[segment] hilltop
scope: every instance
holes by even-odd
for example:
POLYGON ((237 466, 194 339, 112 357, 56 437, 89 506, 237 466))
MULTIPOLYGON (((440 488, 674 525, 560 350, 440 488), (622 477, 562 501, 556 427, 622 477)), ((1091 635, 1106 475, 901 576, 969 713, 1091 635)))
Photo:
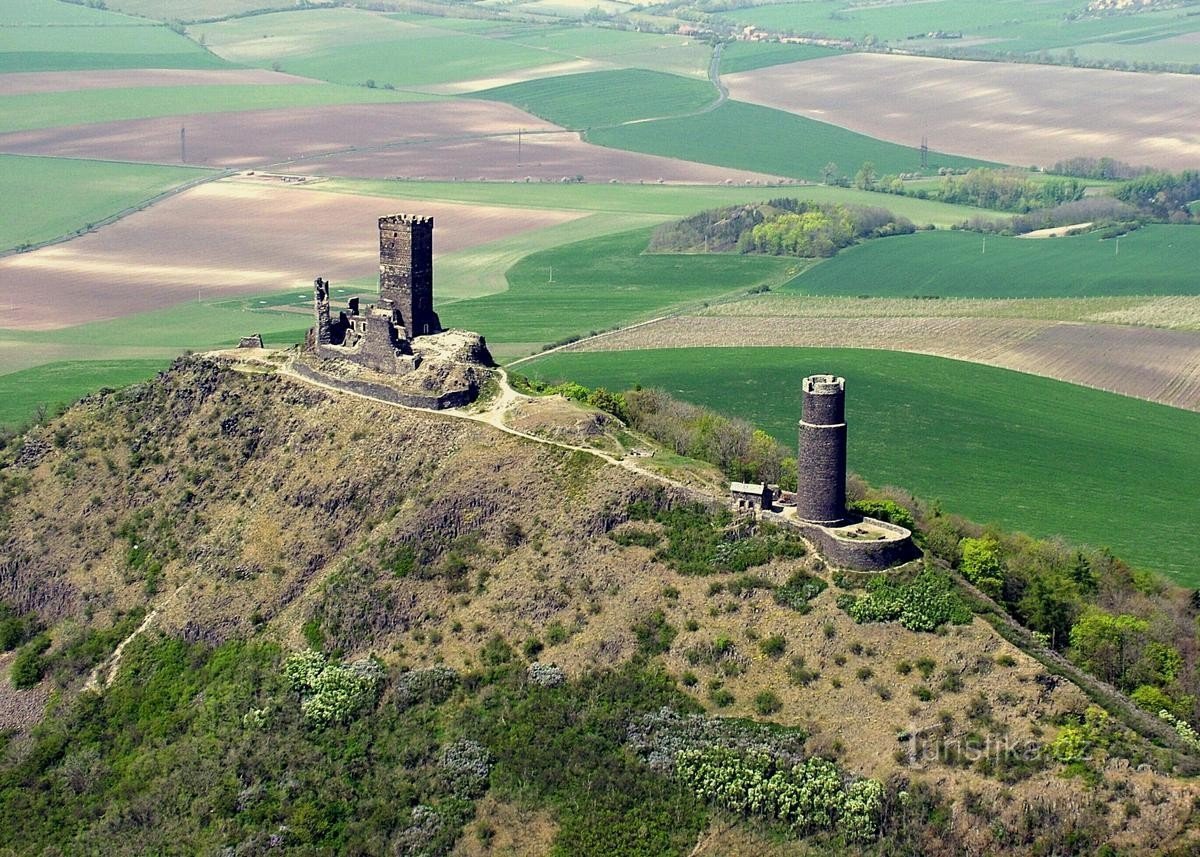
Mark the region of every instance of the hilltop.
POLYGON ((47 636, 0 658, 0 724, 6 730, 0 774, 0 828, 13 853, 63 852, 256 854, 284 844, 290 853, 794 853, 799 833, 815 853, 1088 852, 1106 843, 1124 853, 1185 851, 1194 840, 1195 783, 1178 775, 1187 761, 1150 744, 966 610, 970 600, 948 591, 954 618, 929 634, 893 622, 856 624, 843 604, 863 591, 786 532, 730 522, 713 469, 672 456, 607 415, 557 397, 519 397, 502 384, 470 412, 421 412, 322 389, 278 371, 274 362, 188 356, 150 382, 91 396, 0 452, 0 602, 47 636), (739 814, 686 779, 688 759, 752 765, 769 756, 783 770, 801 758, 835 779, 794 830, 751 809, 739 814), (44 677, 24 691, 9 686, 30 645, 44 677), (1087 743, 1079 759, 1064 751, 1064 733, 1087 743), (871 809, 863 836, 854 799, 871 809), (830 825, 818 810, 839 792, 830 825))

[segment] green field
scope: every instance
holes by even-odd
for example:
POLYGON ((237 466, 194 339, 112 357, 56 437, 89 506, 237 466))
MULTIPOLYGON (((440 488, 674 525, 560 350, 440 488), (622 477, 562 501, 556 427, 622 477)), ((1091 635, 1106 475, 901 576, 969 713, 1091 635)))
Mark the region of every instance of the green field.
POLYGON ((865 295, 887 297, 935 296, 950 297, 1054 297, 1120 295, 1200 295, 1200 280, 1196 272, 1196 261, 1200 256, 1200 228, 1184 225, 1151 225, 1121 237, 1119 243, 1089 235, 1049 239, 1019 239, 960 232, 930 232, 866 242, 850 248, 799 276, 785 290, 815 295, 865 295))
POLYGON ((720 70, 722 74, 730 74, 758 69, 765 67, 839 55, 841 51, 814 45, 793 44, 737 41, 726 45, 722 53, 720 70))
POLYGON ((657 315, 673 306, 709 300, 725 294, 783 280, 799 261, 794 259, 708 255, 643 254, 649 238, 649 230, 641 229, 569 244, 529 255, 507 271, 508 290, 499 294, 450 304, 439 309, 443 324, 484 332, 495 353, 503 358, 535 352, 543 344, 657 315))
POLYGON ((0 251, 48 240, 68 234, 187 182, 211 173, 203 169, 56 158, 0 155, 0 198, 11 200, 38 200, 37 205, 25 207, 21 217, 9 217, 0 222, 0 251))
POLYGON ((800 411, 799 384, 806 375, 831 372, 847 377, 850 467, 876 485, 899 485, 926 499, 939 499, 946 510, 1042 536, 1061 534, 1071 541, 1109 547, 1128 561, 1171 575, 1183 584, 1200 585, 1200 534, 1194 519, 1200 496, 1194 474, 1200 471, 1200 414, 1000 369, 920 355, 845 349, 776 349, 732 348, 554 354, 524 365, 521 370, 549 380, 573 379, 586 385, 625 389, 637 384, 664 388, 676 395, 752 421, 792 447, 800 411))
POLYGON ((51 92, 0 97, 0 133, 50 127, 177 115, 342 104, 393 102, 430 98, 410 93, 326 84, 298 84, 277 86, 232 85, 209 85, 86 90, 75 92, 51 92))
POLYGON ((715 101, 718 94, 710 83, 659 72, 636 69, 625 69, 559 76, 509 85, 472 94, 473 97, 507 102, 561 126, 573 129, 597 128, 652 118, 693 114, 715 101))
POLYGON ((0 376, 0 426, 17 427, 34 418, 39 407, 44 407, 47 414, 53 414, 58 407, 69 405, 83 396, 107 386, 115 388, 147 379, 168 366, 167 360, 134 359, 109 361, 68 361, 42 365, 35 368, 0 376))
MULTIPOLYGON (((881 175, 921 170, 919 150, 878 140, 839 127, 770 108, 730 100, 711 112, 693 116, 594 130, 587 134, 588 141, 605 146, 820 182, 824 166, 833 161, 844 175, 852 176, 863 162, 872 161, 881 175)), ((981 166, 982 161, 930 152, 930 168, 981 166)))
POLYGON ((995 212, 902 196, 885 196, 851 188, 817 185, 773 187, 701 186, 620 184, 463 182, 429 182, 378 180, 332 179, 305 188, 321 191, 509 206, 655 215, 682 217, 710 208, 739 203, 764 201, 779 196, 791 196, 814 201, 884 207, 917 223, 949 227, 977 214, 992 218, 1000 216, 995 212))
POLYGON ((1008 56, 1032 55, 1044 50, 1062 55, 1068 48, 1076 50, 1078 55, 1098 59, 1138 59, 1142 61, 1200 63, 1200 44, 1176 44, 1164 54, 1155 53, 1156 43, 1200 30, 1200 18, 1186 8, 1079 17, 1086 4, 1069 0, 991 0, 985 4, 976 0, 928 0, 921 2, 859 4, 850 0, 810 0, 737 9, 720 15, 739 24, 753 24, 771 31, 826 36, 861 42, 875 41, 916 50, 953 54, 960 51, 1008 56), (961 34, 963 38, 928 39, 920 37, 933 31, 961 34), (1144 50, 1129 50, 1140 45, 1144 50))
POLYGON ((157 68, 210 68, 228 65, 191 41, 163 25, 102 10, 55 0, 6 0, 0 7, 0 72, 152 67, 157 68))

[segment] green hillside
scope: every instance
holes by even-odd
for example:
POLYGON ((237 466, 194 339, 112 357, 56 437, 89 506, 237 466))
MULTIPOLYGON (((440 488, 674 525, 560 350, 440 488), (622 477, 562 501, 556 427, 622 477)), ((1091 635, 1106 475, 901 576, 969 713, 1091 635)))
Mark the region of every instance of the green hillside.
POLYGON ((846 376, 851 468, 875 484, 896 484, 970 517, 1043 536, 1059 534, 1073 541, 1111 547, 1121 556, 1190 585, 1200 584, 1200 530, 1179 523, 1200 500, 1194 474, 1200 471, 1200 414, 1000 369, 920 355, 846 349, 775 349, 731 348, 554 354, 525 365, 522 370, 547 379, 571 378, 585 385, 624 389, 641 383, 752 421, 788 445, 796 444, 800 379, 813 373, 832 372, 846 376))

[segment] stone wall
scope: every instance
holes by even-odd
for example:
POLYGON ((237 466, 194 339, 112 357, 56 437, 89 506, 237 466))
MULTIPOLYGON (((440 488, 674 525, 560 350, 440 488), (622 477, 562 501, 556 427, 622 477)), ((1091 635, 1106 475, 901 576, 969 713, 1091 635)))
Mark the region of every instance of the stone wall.
POLYGON ((355 379, 349 379, 323 373, 297 360, 291 367, 296 374, 309 380, 345 391, 367 396, 400 405, 435 410, 463 407, 474 401, 478 395, 478 389, 475 385, 466 389, 446 391, 438 395, 423 395, 404 393, 385 384, 355 379))
POLYGON ((818 524, 798 520, 775 513, 763 513, 764 518, 796 529, 813 544, 822 557, 834 566, 859 571, 882 571, 920 557, 921 553, 913 541, 909 530, 893 524, 869 518, 862 519, 873 526, 895 534, 895 538, 886 540, 864 541, 839 538, 828 529, 818 524))
POLYGON ((379 292, 381 304, 390 303, 399 313, 408 338, 437 333, 440 329, 440 322, 433 308, 433 266, 432 245, 433 219, 428 217, 410 217, 402 215, 379 218, 380 264, 379 292))

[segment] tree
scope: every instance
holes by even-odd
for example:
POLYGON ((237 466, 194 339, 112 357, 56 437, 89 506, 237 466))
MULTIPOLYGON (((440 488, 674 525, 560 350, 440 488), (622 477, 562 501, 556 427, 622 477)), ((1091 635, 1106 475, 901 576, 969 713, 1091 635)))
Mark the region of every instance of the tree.
POLYGON ((824 184, 828 185, 831 183, 832 177, 838 173, 838 165, 833 162, 828 162, 823 169, 822 172, 824 184))
POLYGON ((1096 607, 1086 612, 1072 628, 1070 634, 1071 646, 1075 659, 1091 672, 1106 681, 1119 687, 1123 685, 1130 667, 1139 660, 1140 653, 1145 644, 1145 634, 1148 628, 1148 622, 1128 614, 1112 615, 1096 607))
POLYGON ((969 581, 994 597, 998 596, 1003 585, 1004 569, 1000 545, 994 538, 985 537, 981 538, 964 538, 960 544, 961 556, 960 570, 969 581))
POLYGON ((866 161, 862 165, 856 175, 855 183, 858 188, 865 190, 870 190, 874 188, 877 175, 875 165, 870 161, 866 161))

